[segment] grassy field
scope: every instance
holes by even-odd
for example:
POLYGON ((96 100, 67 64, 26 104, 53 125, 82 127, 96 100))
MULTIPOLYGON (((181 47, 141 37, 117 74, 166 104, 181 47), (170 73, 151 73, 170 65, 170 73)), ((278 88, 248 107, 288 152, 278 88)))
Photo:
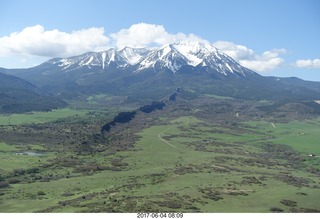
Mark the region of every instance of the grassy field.
MULTIPOLYGON (((293 155, 302 157, 311 152, 318 153, 316 133, 319 121, 307 121, 282 124, 266 122, 246 122, 234 127, 202 121, 192 116, 184 116, 171 119, 164 117, 160 118, 163 125, 154 125, 138 133, 139 139, 131 150, 122 151, 112 154, 99 153, 86 155, 77 155, 77 162, 71 167, 57 161, 76 156, 72 152, 58 153, 49 152, 39 156, 18 155, 14 152, 22 150, 16 145, 0 144, 1 173, 5 175, 18 168, 29 168, 39 166, 38 172, 16 176, 22 181, 0 189, 0 212, 280 212, 295 212, 320 211, 318 203, 320 199, 319 178, 317 174, 307 171, 310 167, 317 168, 316 163, 301 161, 295 163, 291 160, 293 155), (79 166, 85 167, 95 164, 122 168, 91 171, 84 174, 76 171, 79 166), (263 146, 282 143, 284 149, 280 153, 266 150, 263 146), (49 163, 53 159, 57 159, 53 166, 45 167, 41 164, 49 163), (294 149, 297 155, 289 150, 294 149), (300 147, 302 141, 304 146, 300 147)), ((28 151, 41 151, 41 145, 29 145, 28 151)), ((37 121, 51 121, 48 113, 37 121)), ((76 111, 67 111, 65 115, 75 115, 76 111)))
POLYGON ((0 158, 1 162, 0 173, 6 172, 10 172, 16 169, 27 168, 37 167, 40 163, 45 163, 46 160, 52 158, 54 154, 55 153, 49 153, 45 151, 47 150, 40 145, 24 145, 26 146, 18 145, 9 145, 5 143, 1 142, 3 143, 0 143, 0 158))
POLYGON ((60 109, 47 112, 34 112, 22 114, 1 115, 0 116, 0 125, 15 125, 26 124, 30 124, 34 123, 35 124, 49 122, 55 121, 59 119, 62 119, 67 117, 76 116, 84 116, 87 112, 88 111, 83 111, 75 110, 67 108, 63 108, 65 109, 60 109))
POLYGON ((317 121, 301 122, 292 122, 288 124, 280 124, 276 126, 281 130, 282 130, 282 134, 275 140, 275 142, 280 143, 287 144, 291 146, 296 150, 303 153, 310 154, 312 153, 320 155, 320 142, 319 131, 316 129, 320 127, 320 122, 318 119, 317 121))
POLYGON ((250 122, 245 124, 251 125, 253 129, 257 129, 263 132, 273 136, 272 142, 276 143, 289 145, 293 149, 302 153, 309 154, 313 153, 320 155, 320 141, 318 128, 320 127, 320 119, 304 121, 295 121, 288 123, 281 123, 259 122, 250 122))
MULTIPOLYGON (((293 200, 301 204, 300 208, 319 208, 316 203, 320 196, 320 192, 311 186, 307 188, 294 186, 281 178, 281 171, 293 171, 281 166, 281 162, 274 164, 272 160, 268 163, 259 163, 260 155, 252 154, 261 152, 255 143, 265 139, 264 129, 259 129, 260 133, 254 135, 250 132, 240 135, 233 131, 233 134, 222 133, 218 125, 212 124, 204 129, 203 124, 197 120, 183 117, 173 121, 167 126, 155 126, 145 130, 141 134, 142 138, 137 144, 138 152, 126 159, 127 163, 134 163, 136 169, 154 174, 166 173, 166 180, 160 185, 149 186, 149 190, 140 190, 137 194, 145 193, 150 196, 150 190, 159 195, 169 191, 176 191, 175 196, 180 197, 192 194, 192 198, 197 198, 199 203, 194 206, 204 211, 211 212, 268 212, 275 207, 279 207, 285 211, 289 211, 289 207, 280 203, 281 200, 293 200), (193 147, 198 144, 205 144, 207 149, 203 151, 199 150, 195 151, 193 147), (222 197, 221 201, 212 201, 209 197, 215 200, 213 193, 218 193, 222 197), (226 150, 225 145, 219 147, 219 142, 229 143, 230 150, 226 150), (167 143, 158 138, 160 132, 167 139, 167 143), (308 198, 301 196, 299 192, 308 194, 308 198)), ((296 169, 292 177, 308 179, 310 175, 296 169)), ((315 180, 315 185, 319 184, 317 177, 311 177, 311 181, 315 180)))

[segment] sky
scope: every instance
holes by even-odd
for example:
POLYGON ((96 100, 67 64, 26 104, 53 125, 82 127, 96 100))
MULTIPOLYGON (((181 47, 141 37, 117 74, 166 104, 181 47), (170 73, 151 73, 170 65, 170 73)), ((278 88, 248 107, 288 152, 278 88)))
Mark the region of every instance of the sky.
POLYGON ((264 76, 297 77, 307 80, 320 81, 320 0, 314 0, 149 0, 47 0, 0 0, 0 67, 9 68, 25 68, 38 65, 52 58, 61 57, 68 57, 82 54, 89 51, 101 51, 115 47, 120 49, 126 46, 133 47, 157 47, 180 40, 200 40, 209 42, 244 66, 249 68, 264 76))

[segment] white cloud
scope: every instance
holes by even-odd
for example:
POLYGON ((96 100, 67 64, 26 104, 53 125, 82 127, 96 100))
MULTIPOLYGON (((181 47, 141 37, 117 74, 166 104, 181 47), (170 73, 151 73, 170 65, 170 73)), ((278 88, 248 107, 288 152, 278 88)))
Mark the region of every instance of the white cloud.
POLYGON ((320 59, 316 59, 310 60, 312 59, 307 59, 305 60, 298 60, 295 62, 295 66, 297 67, 304 68, 320 68, 320 59))
POLYGON ((242 45, 237 45, 231 42, 223 41, 218 41, 212 44, 214 45, 214 46, 221 50, 234 59, 238 61, 241 60, 246 60, 255 58, 255 54, 254 51, 242 45))
POLYGON ((81 54, 90 51, 102 51, 114 46, 120 49, 127 46, 132 47, 163 46, 162 45, 175 42, 179 40, 204 40, 193 34, 188 34, 180 33, 174 34, 168 33, 162 25, 149 24, 143 23, 139 23, 130 26, 128 29, 123 29, 115 33, 108 35, 104 35, 104 28, 97 28, 95 27, 74 31, 70 33, 63 32, 56 29, 52 30, 45 30, 44 26, 38 25, 24 28, 22 31, 13 33, 8 36, 0 37, 0 57, 16 55, 47 57, 67 57, 81 54), (111 38, 113 42, 109 42, 111 38))
MULTIPOLYGON (((120 49, 127 46, 132 47, 136 47, 159 46, 169 43, 175 42, 179 40, 193 40, 206 41, 193 34, 188 34, 180 33, 174 34, 168 33, 162 25, 158 25, 142 23, 131 25, 128 29, 123 29, 116 33, 110 35, 116 47, 120 49)), ((221 41, 216 41, 213 45, 227 54, 237 61, 242 65, 258 72, 264 72, 272 70, 280 66, 284 61, 283 59, 279 57, 279 56, 287 51, 283 49, 274 49, 270 51, 267 51, 260 55, 256 54, 253 50, 246 47, 242 45, 237 45, 231 42, 221 41)))
MULTIPOLYGON (((39 25, 27 27, 21 31, 0 38, 0 57, 11 57, 15 56, 24 57, 29 60, 32 57, 68 57, 81 54, 90 51, 100 51, 105 50, 111 47, 116 47, 120 49, 124 47, 154 47, 182 40, 189 40, 206 41, 195 34, 176 33, 174 34, 167 32, 163 25, 140 23, 131 25, 128 29, 122 29, 118 32, 107 35, 104 34, 104 28, 97 28, 95 27, 74 31, 70 33, 63 32, 56 29, 52 30, 46 30, 43 26, 39 25)), ((272 70, 282 65, 284 60, 279 56, 287 51, 283 49, 275 49, 265 52, 260 55, 245 46, 235 44, 231 42, 222 41, 218 41, 212 44, 230 56, 242 65, 258 72, 264 72, 272 70)), ((319 60, 298 60, 296 65, 299 66, 319 66, 319 60)))
POLYGON ((46 30, 42 25, 35 25, 37 26, 27 27, 20 32, 15 32, 7 36, 0 38, 0 56, 4 56, 16 54, 23 55, 29 55, 49 57, 68 56, 84 53, 90 51, 97 51, 102 49, 106 49, 110 39, 104 35, 104 28, 91 28, 74 31, 70 33, 62 32, 56 29, 54 30, 46 30))
POLYGON ((116 33, 111 34, 110 36, 113 40, 116 47, 120 49, 127 46, 130 47, 137 47, 160 46, 168 43, 172 43, 181 40, 204 40, 199 37, 193 34, 186 34, 182 33, 172 34, 168 33, 162 25, 149 24, 143 23, 140 23, 132 25, 127 29, 123 29, 116 33))
POLYGON ((265 72, 270 71, 282 65, 284 61, 284 59, 278 56, 286 52, 286 50, 282 49, 272 49, 274 50, 264 52, 262 55, 256 55, 254 59, 244 60, 239 60, 239 63, 244 66, 250 69, 254 70, 258 72, 265 72))
POLYGON ((260 55, 256 54, 253 50, 246 47, 246 46, 234 44, 235 43, 224 41, 218 41, 212 44, 230 56, 242 65, 248 68, 258 72, 265 72, 270 71, 282 65, 285 60, 278 56, 287 52, 285 49, 274 49, 270 51, 266 51, 260 55))

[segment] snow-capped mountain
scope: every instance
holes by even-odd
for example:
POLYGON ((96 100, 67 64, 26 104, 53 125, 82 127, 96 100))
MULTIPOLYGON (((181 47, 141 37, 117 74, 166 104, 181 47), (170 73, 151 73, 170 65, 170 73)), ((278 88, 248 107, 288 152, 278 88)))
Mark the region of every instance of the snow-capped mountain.
POLYGON ((145 48, 136 48, 134 49, 129 47, 125 47, 119 51, 118 52, 120 56, 124 58, 124 59, 128 66, 129 65, 133 65, 137 63, 138 62, 150 52, 150 50, 145 48))
POLYGON ((139 71, 145 69, 152 68, 156 70, 160 70, 164 68, 166 68, 170 69, 174 73, 178 70, 184 65, 188 65, 188 59, 176 50, 173 46, 174 45, 166 45, 161 48, 157 50, 154 50, 151 52, 144 58, 138 63, 138 67, 137 71, 139 71))
POLYGON ((158 70, 164 68, 168 68, 174 73, 179 70, 182 66, 187 65, 195 67, 207 67, 216 71, 224 75, 234 74, 239 75, 245 76, 248 72, 252 73, 232 59, 232 58, 216 48, 209 43, 200 42, 196 41, 180 41, 175 43, 165 45, 161 48, 153 51, 139 63, 139 70, 152 67, 158 70))
POLYGON ((74 71, 86 67, 90 69, 98 69, 102 70, 107 69, 113 62, 113 66, 120 69, 125 69, 130 67, 131 73, 137 73, 146 69, 153 69, 154 73, 164 69, 169 69, 172 73, 176 73, 182 66, 191 66, 198 69, 205 67, 205 68, 216 72, 226 76, 231 75, 244 76, 255 73, 239 64, 230 57, 207 42, 189 41, 179 41, 172 44, 168 44, 156 49, 146 48, 131 48, 127 47, 119 50, 112 48, 106 51, 100 52, 91 52, 78 56, 67 58, 49 60, 46 64, 50 63, 64 71, 74 71))
POLYGON ((136 63, 148 53, 148 49, 136 49, 127 47, 120 50, 116 50, 112 48, 106 51, 100 52, 92 52, 86 53, 82 55, 68 58, 48 60, 48 61, 64 70, 70 71, 78 69, 85 66, 89 68, 99 68, 104 69, 108 67, 111 63, 115 63, 116 66, 120 68, 124 68, 130 65, 130 66, 136 63))
POLYGON ((199 94, 211 94, 248 99, 277 99, 282 100, 287 98, 319 100, 320 84, 315 84, 292 80, 275 80, 269 77, 264 77, 242 66, 230 57, 207 42, 189 41, 180 41, 175 43, 164 45, 160 48, 131 48, 127 47, 119 50, 113 48, 100 52, 91 52, 68 58, 54 58, 38 66, 26 69, 3 69, 3 72, 17 76, 30 82, 50 93, 68 98, 77 96, 106 93, 112 95, 130 97, 129 100, 140 100, 144 98, 148 100, 155 100, 171 93, 177 88, 185 88, 199 94))

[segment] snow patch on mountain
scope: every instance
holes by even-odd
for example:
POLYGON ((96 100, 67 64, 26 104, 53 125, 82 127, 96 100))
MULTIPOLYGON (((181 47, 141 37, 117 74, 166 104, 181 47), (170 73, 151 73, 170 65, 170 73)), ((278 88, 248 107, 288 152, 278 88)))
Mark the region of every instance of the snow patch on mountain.
POLYGON ((114 49, 110 49, 109 52, 109 58, 108 63, 109 65, 112 60, 114 63, 115 59, 115 55, 116 51, 114 49))
POLYGON ((118 52, 121 57, 125 59, 124 60, 130 65, 133 65, 140 61, 146 54, 149 51, 146 49, 135 49, 128 47, 126 47, 124 48, 118 52))
POLYGON ((196 66, 202 62, 204 57, 217 50, 217 49, 208 43, 203 43, 195 41, 180 41, 177 43, 173 44, 173 45, 177 50, 178 51, 188 59, 188 64, 194 66, 196 66))
POLYGON ((89 65, 93 60, 95 58, 93 56, 90 56, 90 58, 88 60, 84 60, 80 62, 80 65, 89 65), (85 61, 86 61, 86 62, 85 61), (84 62, 85 62, 85 63, 84 62))
POLYGON ((120 50, 112 48, 106 51, 96 53, 92 52, 77 56, 63 59, 53 62, 64 70, 75 70, 86 65, 88 68, 99 67, 102 69, 107 69, 110 63, 114 63, 116 68, 123 68, 132 67, 132 72, 136 73, 145 69, 153 68, 155 72, 160 70, 166 68, 175 73, 183 66, 187 65, 192 66, 197 68, 206 67, 206 69, 211 69, 224 75, 234 74, 245 76, 248 72, 252 72, 242 66, 227 55, 219 50, 211 44, 206 42, 192 41, 179 41, 172 44, 167 44, 159 48, 147 49, 149 48, 134 48, 126 47, 120 50))
POLYGON ((102 52, 101 56, 102 58, 102 68, 105 69, 105 64, 106 56, 106 52, 102 52))

